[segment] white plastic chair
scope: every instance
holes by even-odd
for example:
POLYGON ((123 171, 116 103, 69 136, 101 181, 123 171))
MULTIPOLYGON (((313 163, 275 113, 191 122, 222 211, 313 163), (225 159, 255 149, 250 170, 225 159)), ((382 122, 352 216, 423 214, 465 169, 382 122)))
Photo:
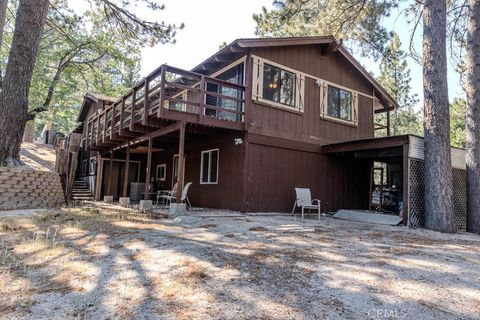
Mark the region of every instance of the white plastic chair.
POLYGON ((158 205, 159 198, 160 199, 162 199, 162 205, 166 203, 163 202, 166 200, 168 201, 166 196, 171 196, 175 195, 177 187, 177 183, 175 183, 172 189, 173 190, 161 190, 157 192, 157 200, 156 204, 158 205))
POLYGON ((311 199, 311 193, 309 188, 295 188, 296 194, 296 199, 294 203, 292 211, 292 216, 297 206, 301 208, 302 218, 303 219, 304 219, 304 215, 305 209, 309 209, 309 213, 312 209, 317 210, 318 210, 318 218, 320 221, 321 209, 321 201, 317 199, 311 199))
MULTIPOLYGON (((191 187, 192 182, 188 182, 184 187, 181 194, 180 203, 186 203, 188 207, 192 207, 188 198, 188 192, 190 185, 191 187)), ((167 195, 161 196, 166 199, 167 199, 168 203, 175 202, 176 202, 176 198, 174 194, 170 195, 167 195)))

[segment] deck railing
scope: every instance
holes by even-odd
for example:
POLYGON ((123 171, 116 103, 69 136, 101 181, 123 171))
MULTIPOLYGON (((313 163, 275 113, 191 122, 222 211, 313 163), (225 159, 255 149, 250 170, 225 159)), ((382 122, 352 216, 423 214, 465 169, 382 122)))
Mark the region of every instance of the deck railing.
POLYGON ((87 145, 97 144, 109 139, 113 139, 115 135, 120 135, 126 130, 134 131, 137 125, 148 127, 152 119, 168 119, 172 112, 177 112, 198 115, 197 121, 201 123, 203 118, 216 119, 220 122, 244 123, 245 86, 214 78, 166 65, 162 65, 136 85, 131 91, 111 105, 91 116, 87 121, 86 136, 87 145))

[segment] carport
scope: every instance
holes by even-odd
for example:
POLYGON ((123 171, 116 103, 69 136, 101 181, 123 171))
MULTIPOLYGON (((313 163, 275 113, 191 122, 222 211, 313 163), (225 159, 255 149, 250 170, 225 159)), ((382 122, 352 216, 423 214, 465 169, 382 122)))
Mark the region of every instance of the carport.
MULTIPOLYGON (((424 212, 424 141, 422 137, 411 135, 401 135, 385 137, 357 140, 322 146, 323 153, 336 157, 341 157, 355 159, 370 160, 373 168, 374 163, 384 163, 388 167, 396 169, 393 171, 387 168, 388 173, 395 172, 395 178, 391 175, 387 179, 390 185, 396 184, 396 188, 402 190, 396 190, 401 198, 401 209, 397 213, 402 216, 404 225, 412 227, 424 227, 424 212)), ((453 198, 455 219, 459 230, 464 230, 466 226, 466 185, 465 162, 465 150, 452 147, 453 198)), ((370 210, 372 206, 372 188, 369 198, 369 208, 364 208, 370 210)))

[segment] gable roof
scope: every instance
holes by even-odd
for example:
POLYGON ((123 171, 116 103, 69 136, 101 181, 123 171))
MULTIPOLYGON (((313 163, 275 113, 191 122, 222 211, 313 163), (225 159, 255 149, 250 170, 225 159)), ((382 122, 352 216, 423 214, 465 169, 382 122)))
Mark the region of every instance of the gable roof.
POLYGON ((192 71, 203 74, 209 74, 234 61, 242 56, 247 52, 249 48, 270 47, 295 46, 324 44, 333 45, 336 51, 343 55, 375 89, 378 97, 384 105, 386 110, 398 108, 398 103, 354 57, 353 57, 343 45, 332 36, 297 37, 275 38, 249 38, 237 39, 192 69, 192 71))
POLYGON ((115 102, 117 98, 112 97, 101 94, 94 93, 90 92, 87 92, 84 97, 84 99, 77 120, 77 122, 81 122, 87 114, 88 108, 92 103, 97 103, 100 101, 104 101, 108 103, 106 104, 111 104, 115 102))

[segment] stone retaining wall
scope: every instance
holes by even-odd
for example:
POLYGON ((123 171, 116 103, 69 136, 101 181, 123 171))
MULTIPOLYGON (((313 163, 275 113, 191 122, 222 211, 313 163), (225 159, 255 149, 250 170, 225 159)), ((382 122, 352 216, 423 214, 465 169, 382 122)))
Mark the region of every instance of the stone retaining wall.
POLYGON ((0 210, 30 209, 33 208, 58 207, 64 204, 64 197, 59 175, 55 172, 33 170, 29 168, 0 168, 0 210))

